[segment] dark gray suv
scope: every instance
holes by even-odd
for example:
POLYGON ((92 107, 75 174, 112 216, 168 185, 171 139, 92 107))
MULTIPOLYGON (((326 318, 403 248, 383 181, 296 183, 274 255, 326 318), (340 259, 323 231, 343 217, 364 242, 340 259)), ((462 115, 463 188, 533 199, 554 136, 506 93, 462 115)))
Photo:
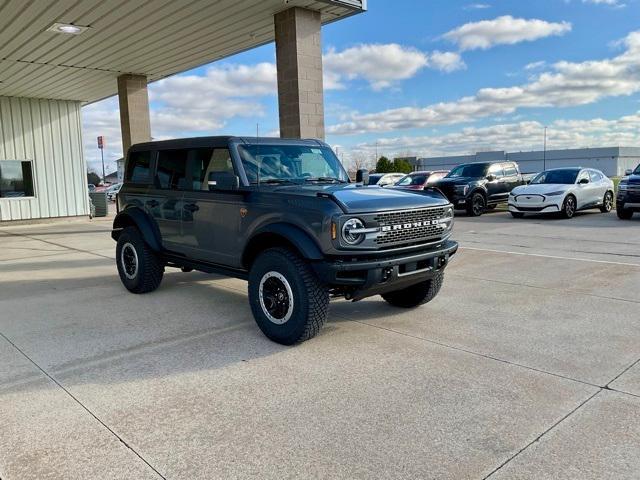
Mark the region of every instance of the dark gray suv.
POLYGON ((367 171, 359 171, 360 183, 352 183, 331 148, 321 141, 226 137, 205 137, 138 144, 130 148, 125 167, 125 180, 117 198, 118 213, 114 221, 112 236, 117 242, 116 263, 122 283, 133 293, 151 292, 159 286, 166 266, 222 274, 248 280, 250 306, 259 328, 272 340, 290 345, 313 337, 325 322, 330 296, 356 300, 379 294, 391 305, 408 308, 433 300, 442 285, 445 266, 459 246, 450 237, 453 224, 452 205, 438 191, 406 191, 367 186, 367 171))

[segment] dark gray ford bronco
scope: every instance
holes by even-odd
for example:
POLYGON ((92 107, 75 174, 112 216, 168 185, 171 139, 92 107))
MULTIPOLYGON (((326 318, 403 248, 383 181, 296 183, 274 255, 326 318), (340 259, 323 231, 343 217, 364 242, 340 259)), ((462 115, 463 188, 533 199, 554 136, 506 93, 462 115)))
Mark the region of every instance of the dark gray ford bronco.
POLYGON ((112 236, 117 242, 116 263, 123 285, 134 294, 154 291, 160 284, 166 266, 226 275, 248 280, 250 305, 258 326, 271 340, 290 345, 314 337, 326 320, 330 296, 356 300, 379 294, 392 305, 409 309, 432 300, 441 288, 445 267, 459 245, 450 239, 453 222, 452 204, 437 191, 409 191, 367 186, 367 171, 358 171, 358 183, 352 183, 331 148, 321 141, 228 137, 206 137, 146 143, 132 146, 127 155, 124 184, 117 197, 118 213, 114 221, 112 236))

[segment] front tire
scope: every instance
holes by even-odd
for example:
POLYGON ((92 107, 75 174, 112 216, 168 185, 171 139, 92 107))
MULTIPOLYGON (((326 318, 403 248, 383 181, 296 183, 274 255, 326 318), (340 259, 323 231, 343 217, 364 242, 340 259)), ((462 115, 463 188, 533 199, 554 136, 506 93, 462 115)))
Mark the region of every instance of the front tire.
POLYGON ((613 192, 609 191, 607 191, 604 196, 603 200, 603 204, 600 208, 601 213, 607 213, 611 211, 613 207, 613 192))
POLYGON ((147 293, 156 290, 159 286, 162 280, 164 271, 164 264, 159 257, 145 242, 137 227, 126 227, 119 237, 116 248, 116 260, 119 276, 124 286, 131 292, 137 294, 147 293))
POLYGON ((328 288, 322 284, 310 267, 296 254, 284 248, 267 249, 257 257, 251 268, 249 278, 249 300, 253 315, 260 329, 269 339, 284 345, 290 345, 307 340, 317 335, 325 322, 328 314, 329 296, 328 288))
POLYGON ((568 195, 564 200, 562 209, 561 213, 562 217, 568 219, 572 218, 575 214, 577 207, 577 203, 576 198, 572 195, 568 195))
POLYGON ((436 297, 442 286, 444 279, 444 271, 442 270, 437 272, 432 279, 393 292, 382 294, 383 299, 392 306, 403 308, 413 308, 428 303, 436 297))
POLYGON ((616 208, 616 212, 619 219, 626 220, 628 220, 632 218, 633 214, 633 210, 627 209, 622 208, 622 206, 620 206, 616 208))
POLYGON ((486 206, 486 201, 484 197, 481 193, 474 193, 471 197, 467 202, 466 210, 468 215, 475 217, 480 216, 484 213, 486 206))

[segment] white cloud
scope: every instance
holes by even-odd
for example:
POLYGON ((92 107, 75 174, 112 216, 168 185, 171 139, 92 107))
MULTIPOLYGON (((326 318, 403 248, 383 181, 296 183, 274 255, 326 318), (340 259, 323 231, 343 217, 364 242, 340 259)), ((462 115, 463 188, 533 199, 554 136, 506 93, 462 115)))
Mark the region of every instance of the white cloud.
POLYGON ((459 53, 453 52, 445 52, 435 51, 430 54, 429 59, 430 66, 435 69, 448 73, 459 70, 466 69, 466 65, 459 53))
POLYGON ((468 4, 463 7, 466 10, 479 10, 491 8, 491 4, 481 3, 470 3, 472 4, 468 4))
MULTIPOLYGON (((491 150, 522 151, 542 149, 544 124, 534 121, 524 121, 515 123, 500 124, 483 127, 469 127, 444 135, 418 136, 406 136, 377 139, 377 149, 392 155, 397 152, 410 151, 421 156, 437 156, 470 154, 478 151, 491 150)), ((548 125, 547 142, 549 149, 558 149, 603 146, 637 146, 637 132, 640 127, 640 111, 638 113, 613 120, 606 120, 598 118, 589 120, 558 120, 548 125)), ((376 148, 376 143, 363 143, 356 146, 352 151, 371 152, 376 148)))
POLYGON ((325 71, 326 88, 344 88, 343 79, 351 80, 361 78, 367 81, 374 90, 379 90, 390 87, 399 81, 413 77, 417 72, 428 64, 428 58, 426 54, 415 49, 406 47, 396 44, 363 44, 338 52, 331 48, 323 57, 325 71))
POLYGON ((516 18, 508 15, 489 20, 468 23, 446 33, 442 37, 457 45, 461 51, 491 48, 496 45, 519 43, 525 41, 531 41, 551 36, 563 35, 571 30, 572 26, 567 22, 554 23, 538 19, 528 19, 516 18))
POLYGON ((528 64, 524 67, 526 71, 527 70, 538 70, 543 68, 547 66, 547 65, 546 61, 538 61, 536 62, 532 62, 528 64))
POLYGON ((619 0, 582 0, 582 3, 585 3, 599 5, 604 5, 613 7, 618 8, 623 8, 627 5, 619 0))
POLYGON ((452 102, 444 102, 423 107, 402 107, 374 113, 362 114, 353 114, 348 121, 329 127, 327 131, 332 134, 347 134, 371 132, 379 132, 467 122, 486 117, 510 114, 520 108, 535 107, 562 107, 583 105, 595 102, 602 98, 629 95, 640 91, 640 31, 628 35, 624 41, 626 48, 622 54, 610 59, 574 63, 565 61, 554 64, 552 71, 542 73, 527 83, 517 86, 501 88, 484 88, 477 91, 475 95, 464 97, 452 102))

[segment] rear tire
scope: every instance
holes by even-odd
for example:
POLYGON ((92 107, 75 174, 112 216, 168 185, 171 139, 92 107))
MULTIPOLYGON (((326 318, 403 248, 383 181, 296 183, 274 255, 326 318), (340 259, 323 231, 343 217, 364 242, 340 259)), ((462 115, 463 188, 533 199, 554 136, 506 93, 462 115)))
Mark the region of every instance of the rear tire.
POLYGON ((524 217, 525 215, 524 213, 520 212, 516 212, 510 211, 511 215, 515 218, 517 218, 519 219, 524 217))
POLYGON ((433 278, 400 290, 383 294, 382 297, 386 302, 393 306, 403 308, 413 308, 429 302, 435 298, 441 289, 444 279, 444 271, 442 270, 437 272, 433 278))
POLYGON ((120 235, 117 242, 116 251, 116 260, 119 276, 124 286, 131 292, 137 294, 147 293, 156 290, 159 286, 162 280, 164 271, 164 264, 158 254, 153 251, 145 242, 137 227, 127 227, 120 235))
POLYGON ((329 296, 328 288, 322 284, 310 267, 296 254, 284 248, 267 249, 259 255, 251 267, 249 278, 249 300, 253 315, 260 329, 269 339, 284 345, 290 345, 307 340, 317 335, 325 322, 328 314, 329 296))
POLYGON ((600 208, 601 213, 607 213, 611 211, 613 207, 613 203, 614 201, 613 196, 613 192, 609 191, 607 191, 604 196, 603 200, 603 204, 600 208))
POLYGON ((577 207, 576 198, 572 195, 568 195, 564 200, 561 213, 562 217, 568 219, 572 218, 575 214, 577 207))
POLYGON ((466 210, 468 215, 475 217, 480 216, 484 213, 486 206, 486 201, 484 197, 481 193, 474 193, 471 197, 467 202, 466 210))

